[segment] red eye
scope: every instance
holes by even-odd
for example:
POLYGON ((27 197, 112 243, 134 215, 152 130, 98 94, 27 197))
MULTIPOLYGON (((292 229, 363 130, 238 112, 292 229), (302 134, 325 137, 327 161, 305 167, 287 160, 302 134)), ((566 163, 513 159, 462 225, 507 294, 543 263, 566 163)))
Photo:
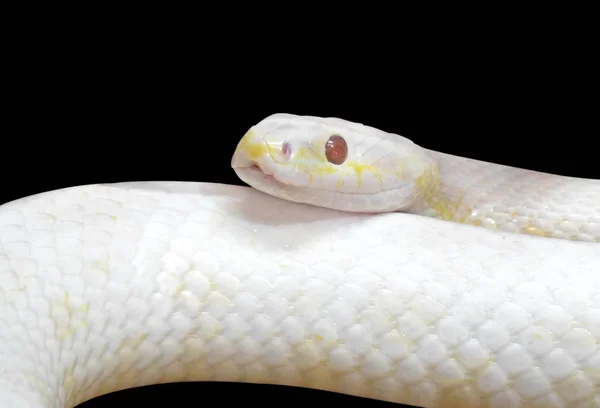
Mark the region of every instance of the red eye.
POLYGON ((325 151, 326 157, 329 162, 333 164, 338 165, 342 164, 346 160, 348 152, 347 144, 344 138, 338 135, 332 135, 328 140, 325 145, 325 151))

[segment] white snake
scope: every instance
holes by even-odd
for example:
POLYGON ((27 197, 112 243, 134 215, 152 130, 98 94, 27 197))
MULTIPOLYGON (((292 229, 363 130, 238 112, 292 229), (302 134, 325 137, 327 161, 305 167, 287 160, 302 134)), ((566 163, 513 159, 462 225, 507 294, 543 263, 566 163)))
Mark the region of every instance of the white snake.
POLYGON ((273 115, 252 128, 239 143, 232 161, 237 174, 253 188, 203 183, 155 182, 81 186, 40 194, 0 205, 0 407, 70 407, 96 396, 131 387, 169 382, 214 380, 295 385, 427 407, 600 407, 600 182, 539 173, 427 151, 402 137, 338 119, 273 115))

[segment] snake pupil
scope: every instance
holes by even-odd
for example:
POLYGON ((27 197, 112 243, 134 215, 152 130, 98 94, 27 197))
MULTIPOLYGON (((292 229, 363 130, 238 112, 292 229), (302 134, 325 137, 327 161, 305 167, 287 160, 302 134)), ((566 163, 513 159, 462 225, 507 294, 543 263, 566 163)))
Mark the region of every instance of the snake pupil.
POLYGON ((333 164, 338 165, 342 164, 346 160, 348 152, 346 140, 342 136, 336 135, 332 135, 328 140, 325 145, 325 151, 326 157, 329 162, 333 164))

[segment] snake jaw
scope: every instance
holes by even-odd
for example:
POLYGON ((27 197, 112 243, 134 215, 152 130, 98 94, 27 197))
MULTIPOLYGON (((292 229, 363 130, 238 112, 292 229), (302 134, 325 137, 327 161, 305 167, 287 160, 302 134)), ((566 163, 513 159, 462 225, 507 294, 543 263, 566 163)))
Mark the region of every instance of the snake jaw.
POLYGON ((258 173, 262 176, 264 180, 272 180, 276 181, 275 177, 274 177, 273 173, 270 172, 262 168, 261 167, 261 166, 257 164, 254 164, 246 168, 247 169, 252 172, 258 173))

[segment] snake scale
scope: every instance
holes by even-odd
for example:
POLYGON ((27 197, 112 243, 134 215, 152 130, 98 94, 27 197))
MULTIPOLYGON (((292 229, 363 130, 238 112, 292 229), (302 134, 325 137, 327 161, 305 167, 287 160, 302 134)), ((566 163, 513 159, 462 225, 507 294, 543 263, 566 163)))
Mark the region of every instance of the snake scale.
POLYGON ((424 407, 600 407, 600 182, 534 172, 429 151, 400 136, 340 119, 276 114, 255 125, 242 138, 232 158, 232 167, 249 187, 187 182, 138 182, 78 186, 33 195, 0 206, 0 407, 65 408, 113 391, 150 384, 189 381, 226 381, 293 385, 424 407))

